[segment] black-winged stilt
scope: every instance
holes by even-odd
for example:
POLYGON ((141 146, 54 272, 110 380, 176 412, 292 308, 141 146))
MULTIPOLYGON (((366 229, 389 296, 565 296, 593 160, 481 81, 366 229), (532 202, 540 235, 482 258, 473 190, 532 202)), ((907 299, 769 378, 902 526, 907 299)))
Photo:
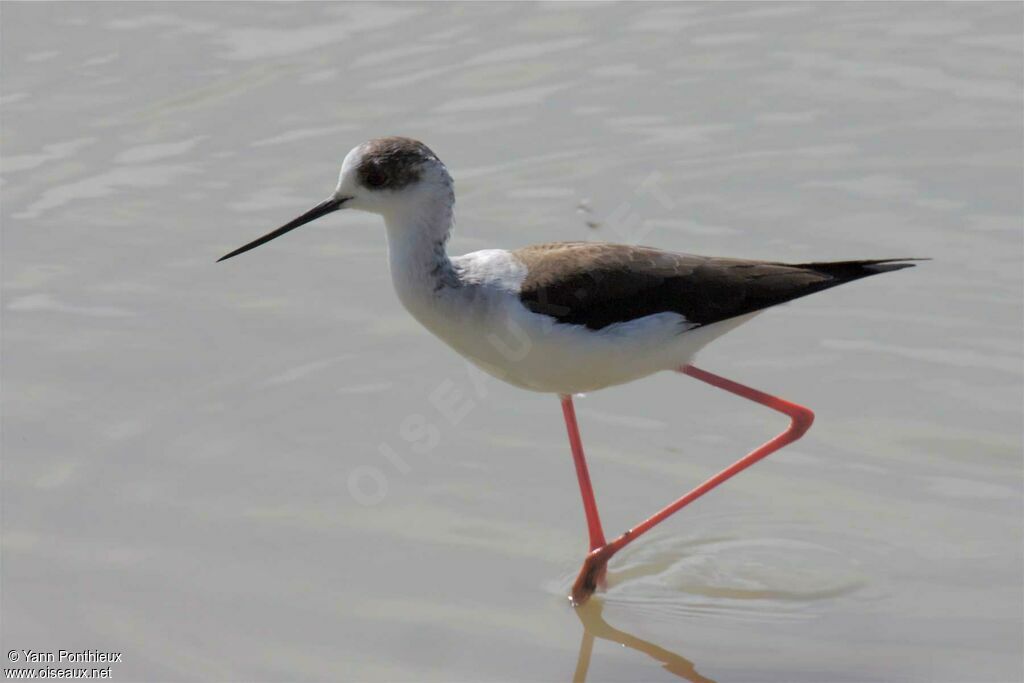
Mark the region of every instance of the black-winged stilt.
POLYGON ((254 248, 328 213, 350 207, 382 215, 386 226, 391 277, 401 302, 425 327, 479 367, 505 381, 522 388, 559 395, 577 473, 589 535, 590 550, 572 589, 571 600, 580 605, 595 589, 611 556, 654 526, 752 464, 801 437, 814 420, 811 410, 694 367, 691 362, 699 349, 768 307, 868 276, 913 266, 910 258, 791 264, 677 254, 646 247, 586 242, 550 243, 513 250, 484 250, 452 258, 445 252, 453 221, 454 192, 452 179, 442 161, 424 144, 407 138, 389 137, 369 141, 353 149, 344 159, 337 187, 328 199, 276 230, 222 257, 222 261, 254 248), (788 415, 792 423, 786 430, 636 526, 609 542, 604 535, 575 416, 572 395, 624 383, 664 370, 677 371, 788 415))

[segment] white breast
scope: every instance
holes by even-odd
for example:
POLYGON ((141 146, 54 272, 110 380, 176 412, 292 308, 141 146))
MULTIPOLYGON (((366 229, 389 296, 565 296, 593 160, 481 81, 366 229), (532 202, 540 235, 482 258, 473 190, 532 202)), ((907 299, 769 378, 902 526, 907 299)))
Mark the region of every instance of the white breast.
MULTIPOLYGON (((690 361, 697 350, 726 330, 722 324, 697 329, 677 313, 662 313, 592 331, 584 326, 559 324, 553 318, 530 311, 519 301, 518 290, 526 275, 526 267, 505 250, 486 250, 451 259, 459 280, 457 287, 419 288, 399 294, 411 313, 439 338, 487 372, 507 382, 534 391, 568 394, 591 391, 637 379, 659 371, 673 369, 690 361)), ((739 318, 729 329, 743 320, 739 318)))

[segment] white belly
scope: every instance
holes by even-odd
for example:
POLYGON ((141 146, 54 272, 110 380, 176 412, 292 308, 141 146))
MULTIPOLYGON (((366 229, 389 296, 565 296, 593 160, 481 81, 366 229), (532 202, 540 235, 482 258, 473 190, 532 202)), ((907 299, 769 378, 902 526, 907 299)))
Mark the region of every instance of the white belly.
POLYGON ((397 294, 410 313, 434 334, 486 372, 513 385, 540 392, 567 394, 587 392, 635 380, 663 370, 673 370, 690 362, 701 347, 755 315, 751 314, 699 328, 677 313, 661 313, 595 330, 579 325, 560 324, 552 317, 531 312, 520 302, 517 293, 526 269, 502 249, 476 252, 458 258, 459 278, 436 279, 437 268, 417 264, 424 259, 410 258, 405 250, 391 251, 391 272, 397 294))
POLYGON ((588 392, 632 381, 660 371, 676 369, 692 361, 698 349, 756 314, 751 314, 705 327, 696 327, 676 313, 662 313, 596 330, 580 325, 566 325, 528 310, 515 297, 505 294, 500 300, 470 307, 444 306, 448 313, 421 320, 433 333, 486 372, 513 385, 539 392, 570 394, 588 392))

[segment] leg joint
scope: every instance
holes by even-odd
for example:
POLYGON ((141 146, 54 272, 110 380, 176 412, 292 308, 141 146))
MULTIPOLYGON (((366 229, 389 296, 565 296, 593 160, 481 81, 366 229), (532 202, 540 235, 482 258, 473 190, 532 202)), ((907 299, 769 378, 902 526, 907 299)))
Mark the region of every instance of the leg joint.
POLYGON ((803 436, 813 424, 815 417, 814 412, 803 406, 795 405, 793 410, 789 412, 791 422, 790 431, 793 435, 794 440, 803 436))

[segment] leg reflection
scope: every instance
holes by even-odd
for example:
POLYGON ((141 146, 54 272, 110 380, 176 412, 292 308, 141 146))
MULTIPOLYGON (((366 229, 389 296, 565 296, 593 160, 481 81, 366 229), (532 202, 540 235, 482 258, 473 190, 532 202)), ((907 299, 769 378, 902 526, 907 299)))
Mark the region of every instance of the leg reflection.
POLYGON ((583 633, 576 668, 573 679, 574 683, 584 683, 588 673, 595 638, 599 638, 620 644, 643 653, 662 663, 664 669, 681 678, 697 683, 714 683, 714 681, 698 673, 693 662, 671 651, 610 626, 602 617, 603 600, 591 599, 575 610, 583 626, 583 633))

